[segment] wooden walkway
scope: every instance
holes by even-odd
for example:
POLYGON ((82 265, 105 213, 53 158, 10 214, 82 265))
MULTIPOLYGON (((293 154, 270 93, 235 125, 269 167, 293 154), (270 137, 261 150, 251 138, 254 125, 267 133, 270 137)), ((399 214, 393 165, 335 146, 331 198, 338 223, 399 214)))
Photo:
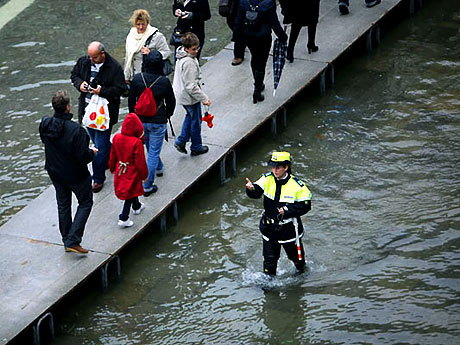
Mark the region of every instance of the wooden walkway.
MULTIPOLYGON (((351 0, 350 15, 342 16, 338 13, 337 0, 322 0, 317 36, 318 52, 310 55, 306 53, 306 31, 302 31, 296 46, 294 64, 286 63, 276 97, 272 97, 272 62, 270 58, 267 64, 265 102, 252 105, 252 76, 249 65, 250 53, 246 52, 246 60, 238 68, 230 65, 233 56, 231 43, 202 67, 205 91, 213 101, 212 112, 215 116, 214 126, 211 130, 203 123, 203 142, 211 148, 208 154, 195 157, 178 153, 173 146, 174 138, 165 144, 161 155, 165 165, 165 176, 155 179, 160 191, 147 198, 142 198, 147 207, 141 215, 132 217, 136 224, 131 228, 121 229, 116 225, 122 204, 114 195, 111 175, 103 190, 94 196, 95 203, 84 234, 82 245, 91 251, 86 257, 64 252, 58 228, 54 188, 50 187, 42 194, 0 228, 0 281, 0 302, 2 313, 0 317, 0 344, 7 344, 25 330, 32 334, 31 329, 37 328, 42 332, 46 332, 53 315, 47 313, 65 296, 80 285, 91 275, 100 269, 103 282, 108 264, 116 266, 119 252, 154 221, 160 217, 163 230, 166 229, 165 212, 171 208, 177 216, 177 200, 196 182, 228 156, 227 166, 231 166, 235 157, 228 154, 244 139, 252 134, 257 128, 277 114, 283 106, 316 78, 333 77, 331 64, 360 38, 373 31, 373 37, 379 34, 377 23, 401 2, 401 9, 408 13, 413 0, 382 0, 382 4, 369 9, 365 7, 364 0, 351 0)), ((178 106, 172 121, 176 132, 180 131, 184 110, 178 106)))

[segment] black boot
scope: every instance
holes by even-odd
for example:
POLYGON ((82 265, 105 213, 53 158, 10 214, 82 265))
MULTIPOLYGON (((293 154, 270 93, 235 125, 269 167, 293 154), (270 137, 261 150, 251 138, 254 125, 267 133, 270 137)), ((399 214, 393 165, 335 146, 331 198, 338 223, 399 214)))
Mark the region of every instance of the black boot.
POLYGON ((287 48, 286 59, 291 63, 293 63, 294 59, 293 53, 294 47, 288 46, 287 48))
POLYGON ((254 74, 254 84, 253 103, 255 104, 258 102, 260 102, 264 101, 264 97, 262 93, 263 89, 264 91, 265 86, 263 82, 265 73, 260 71, 255 71, 254 74))
POLYGON ((308 40, 307 49, 309 54, 311 54, 311 52, 317 52, 319 49, 319 47, 315 45, 316 29, 316 24, 312 25, 309 25, 308 28, 308 40))

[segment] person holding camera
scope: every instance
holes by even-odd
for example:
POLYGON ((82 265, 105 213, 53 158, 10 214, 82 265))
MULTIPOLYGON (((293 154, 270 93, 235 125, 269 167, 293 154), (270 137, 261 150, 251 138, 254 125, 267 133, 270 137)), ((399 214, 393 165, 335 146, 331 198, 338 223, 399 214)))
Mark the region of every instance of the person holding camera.
POLYGON ((191 32, 195 34, 198 37, 200 44, 198 53, 196 57, 198 61, 205 41, 205 26, 204 22, 211 18, 210 6, 208 0, 174 0, 173 9, 173 15, 178 18, 177 21, 176 29, 182 33, 191 32))
POLYGON ((103 187, 111 146, 110 139, 112 127, 118 122, 120 100, 120 96, 125 92, 126 88, 125 80, 123 70, 119 63, 105 51, 104 45, 100 42, 94 41, 88 45, 88 55, 79 58, 72 70, 71 75, 71 81, 74 86, 80 93, 79 101, 78 120, 81 125, 86 106, 88 105, 93 95, 98 95, 107 99, 110 121, 110 127, 106 130, 102 131, 91 128, 87 128, 89 134, 93 143, 99 151, 92 164, 93 170, 93 183, 92 188, 94 193, 99 192, 103 187))
POLYGON ((306 269, 304 248, 301 239, 303 235, 303 225, 300 217, 311 210, 311 193, 307 186, 299 179, 293 176, 291 172, 291 158, 289 152, 273 152, 268 163, 272 167, 270 172, 264 174, 254 183, 246 177, 246 194, 251 198, 257 199, 264 195, 264 210, 259 225, 263 240, 264 273, 270 276, 275 276, 282 246, 288 257, 294 264, 299 273, 303 273, 306 269))

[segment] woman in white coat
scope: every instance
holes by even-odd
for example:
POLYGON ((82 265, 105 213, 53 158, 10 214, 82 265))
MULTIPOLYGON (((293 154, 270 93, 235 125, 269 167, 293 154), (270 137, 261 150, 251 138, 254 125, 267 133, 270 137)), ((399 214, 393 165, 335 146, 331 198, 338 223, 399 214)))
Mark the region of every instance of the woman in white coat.
POLYGON ((128 84, 133 79, 134 75, 141 72, 143 56, 149 54, 150 50, 154 49, 161 53, 164 62, 168 59, 171 53, 171 51, 165 37, 157 28, 150 25, 150 16, 146 9, 139 9, 134 11, 130 19, 133 26, 130 31, 126 39, 126 50, 124 70, 125 79, 128 84))

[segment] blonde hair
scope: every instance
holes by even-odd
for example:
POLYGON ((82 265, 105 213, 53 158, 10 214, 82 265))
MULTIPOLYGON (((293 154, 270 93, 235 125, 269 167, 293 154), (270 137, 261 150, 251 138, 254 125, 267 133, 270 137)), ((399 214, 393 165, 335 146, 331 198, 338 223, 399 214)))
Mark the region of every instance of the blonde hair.
POLYGON ((135 27, 138 21, 142 21, 149 25, 150 21, 150 16, 147 10, 143 9, 139 9, 134 11, 129 21, 130 21, 133 26, 135 27))

